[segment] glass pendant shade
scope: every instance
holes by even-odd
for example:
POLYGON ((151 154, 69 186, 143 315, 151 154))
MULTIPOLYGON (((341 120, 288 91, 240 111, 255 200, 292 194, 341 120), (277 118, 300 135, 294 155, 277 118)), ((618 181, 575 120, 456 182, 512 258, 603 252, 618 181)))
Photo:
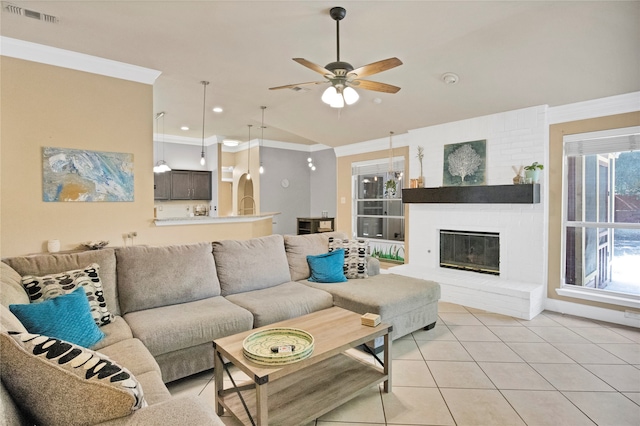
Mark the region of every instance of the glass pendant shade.
POLYGON ((344 106, 344 99, 342 95, 341 94, 337 94, 333 99, 330 105, 333 108, 343 108, 344 106))
POLYGON ((337 89, 333 86, 331 86, 325 90, 322 96, 321 100, 325 103, 330 105, 333 102, 334 98, 338 96, 337 89))
POLYGON ((343 94, 344 100, 347 105, 351 105, 358 101, 359 97, 358 93, 351 87, 347 87, 343 90, 343 94))

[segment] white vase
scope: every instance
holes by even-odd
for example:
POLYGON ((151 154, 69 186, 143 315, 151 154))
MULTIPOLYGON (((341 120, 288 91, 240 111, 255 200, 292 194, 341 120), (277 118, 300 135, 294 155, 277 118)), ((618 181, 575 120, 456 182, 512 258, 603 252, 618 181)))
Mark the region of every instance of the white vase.
POLYGON ((48 240, 47 249, 49 253, 55 253, 60 251, 60 241, 56 239, 52 239, 54 240, 48 240))

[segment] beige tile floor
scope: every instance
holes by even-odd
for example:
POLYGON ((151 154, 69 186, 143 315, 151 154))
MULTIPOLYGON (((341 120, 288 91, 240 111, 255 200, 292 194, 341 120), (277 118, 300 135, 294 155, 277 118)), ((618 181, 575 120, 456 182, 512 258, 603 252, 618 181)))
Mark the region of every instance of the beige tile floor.
MULTIPOLYGON (((415 332, 395 341, 393 347, 393 392, 386 395, 379 386, 373 387, 344 405, 324 415, 311 424, 317 426, 418 425, 585 425, 640 426, 640 330, 546 311, 529 322, 448 303, 442 301, 439 305, 439 319, 434 330, 415 332)), ((195 393, 213 404, 214 390, 212 370, 168 385, 172 394, 195 393)), ((238 425, 235 419, 225 414, 222 419, 226 425, 238 425)), ((373 357, 354 350, 360 356, 367 359, 373 357)))

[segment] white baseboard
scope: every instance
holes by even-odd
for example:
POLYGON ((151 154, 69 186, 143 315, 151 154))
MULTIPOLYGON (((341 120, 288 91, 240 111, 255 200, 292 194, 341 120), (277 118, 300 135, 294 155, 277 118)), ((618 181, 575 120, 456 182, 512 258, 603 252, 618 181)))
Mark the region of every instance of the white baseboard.
MULTIPOLYGON (((578 316, 601 321, 640 328, 640 318, 635 317, 631 317, 624 311, 620 311, 591 306, 577 303, 573 303, 555 299, 546 298, 545 303, 545 309, 550 311, 578 316)), ((637 311, 633 311, 632 315, 638 315, 637 311)))

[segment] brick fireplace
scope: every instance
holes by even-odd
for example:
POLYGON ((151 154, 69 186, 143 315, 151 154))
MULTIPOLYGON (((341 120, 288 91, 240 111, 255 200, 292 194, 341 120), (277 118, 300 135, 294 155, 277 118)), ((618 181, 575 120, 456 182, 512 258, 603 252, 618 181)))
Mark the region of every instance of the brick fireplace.
MULTIPOLYGON (((462 200, 445 199, 441 202, 423 203, 409 203, 407 242, 408 264, 391 268, 391 272, 435 281, 441 284, 442 300, 529 320, 542 311, 546 292, 546 250, 547 243, 543 176, 539 195, 522 202, 518 199, 497 201, 492 198, 472 198, 465 193, 462 200), (499 275, 478 273, 467 270, 444 268, 440 266, 440 233, 447 230, 459 230, 499 235, 500 245, 498 257, 499 275)), ((512 166, 525 165, 537 160, 544 160, 547 137, 546 107, 535 107, 421 129, 408 133, 414 145, 427 145, 424 168, 427 188, 415 193, 441 191, 443 163, 443 145, 481 139, 487 140, 487 191, 504 193, 521 189, 512 184, 513 173, 512 166)), ((419 170, 419 165, 411 163, 410 170, 419 170)))

